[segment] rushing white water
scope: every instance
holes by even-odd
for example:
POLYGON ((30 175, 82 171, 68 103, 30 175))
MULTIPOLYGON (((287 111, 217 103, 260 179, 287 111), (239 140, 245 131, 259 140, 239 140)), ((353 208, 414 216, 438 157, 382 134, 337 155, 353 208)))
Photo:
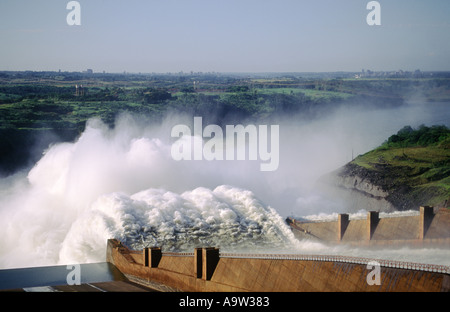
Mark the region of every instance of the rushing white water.
MULTIPOLYGON (((147 246, 161 246, 164 250, 191 251, 198 246, 216 246, 228 251, 259 250, 285 248, 296 244, 292 234, 282 218, 274 209, 264 204, 250 190, 219 184, 213 188, 198 185, 216 184, 207 181, 213 170, 198 163, 178 163, 170 157, 170 145, 154 137, 152 131, 137 131, 137 127, 129 126, 131 120, 125 117, 115 130, 108 129, 99 121, 91 121, 82 135, 76 142, 58 144, 51 147, 28 173, 2 181, 4 185, 1 201, 1 239, 0 268, 104 261, 107 238, 118 238, 131 247, 137 249, 147 246)), ((230 165, 227 170, 237 171, 242 169, 230 165)))
POLYGON ((149 189, 130 196, 118 193, 105 195, 96 200, 89 211, 74 222, 64 241, 60 254, 61 260, 79 259, 85 261, 92 260, 88 257, 104 257, 105 238, 110 237, 117 238, 132 248, 141 249, 146 246, 160 246, 166 251, 193 251, 194 247, 213 246, 230 251, 261 250, 284 248, 290 245, 295 247, 295 241, 291 233, 275 210, 260 203, 251 192, 227 186, 220 186, 215 189, 199 188, 180 194, 173 193, 160 189, 149 189), (94 250, 93 254, 87 253, 88 250, 94 250))
MULTIPOLYGON (((259 171, 259 162, 243 161, 226 161, 218 162, 196 161, 179 162, 172 160, 170 152, 170 119, 154 127, 140 123, 129 116, 123 116, 112 130, 97 120, 90 121, 81 137, 73 143, 62 143, 51 146, 31 170, 0 180, 0 269, 7 268, 104 261, 107 239, 116 237, 132 248, 138 249, 147 246, 160 246, 167 251, 191 251, 198 246, 215 246, 226 252, 269 252, 319 254, 335 254, 398 259, 449 265, 449 250, 432 249, 370 250, 326 246, 319 243, 297 241, 282 218, 296 208, 296 214, 324 213, 326 217, 342 208, 320 198, 312 198, 301 187, 311 185, 315 178, 345 163, 348 159, 335 151, 349 150, 359 142, 364 142, 360 149, 368 149, 368 143, 355 137, 354 129, 344 127, 347 123, 319 121, 315 124, 283 126, 280 139, 280 168, 275 172, 263 173, 259 171), (288 135, 286 131, 305 134, 296 136, 288 135), (350 132, 354 140, 348 144, 348 136, 350 132), (341 132, 335 129, 346 128, 341 132)), ((359 133, 363 138, 375 136, 370 129, 359 133)), ((385 140, 387 134, 383 132, 376 135, 385 140)))

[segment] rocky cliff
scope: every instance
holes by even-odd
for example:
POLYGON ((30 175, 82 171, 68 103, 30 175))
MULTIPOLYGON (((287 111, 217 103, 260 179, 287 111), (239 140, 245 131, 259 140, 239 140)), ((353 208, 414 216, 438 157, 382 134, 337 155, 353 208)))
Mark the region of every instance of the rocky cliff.
POLYGON ((344 166, 320 179, 319 184, 322 190, 330 197, 338 201, 342 201, 349 212, 362 210, 387 211, 417 209, 421 206, 449 207, 450 201, 450 138, 447 136, 436 143, 420 146, 400 147, 386 143, 378 148, 358 157, 344 166))
POLYGON ((399 209, 389 199, 391 193, 384 187, 379 173, 375 172, 371 172, 362 167, 349 163, 343 167, 323 177, 319 181, 320 189, 326 196, 342 203, 348 212, 355 212, 364 209, 368 211, 372 210, 377 211, 391 212, 399 209))

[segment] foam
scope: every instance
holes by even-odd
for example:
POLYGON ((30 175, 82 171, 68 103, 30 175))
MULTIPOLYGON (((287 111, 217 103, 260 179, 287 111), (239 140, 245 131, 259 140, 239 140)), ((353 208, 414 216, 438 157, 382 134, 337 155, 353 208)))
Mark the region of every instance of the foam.
POLYGON ((160 189, 148 189, 129 196, 121 193, 114 193, 102 196, 94 202, 90 210, 74 222, 64 241, 60 256, 61 261, 69 261, 76 258, 84 262, 91 260, 91 250, 99 257, 104 256, 106 238, 115 237, 131 248, 138 250, 150 246, 160 246, 165 251, 193 251, 194 247, 213 246, 229 252, 233 251, 282 249, 288 246, 294 246, 296 242, 290 231, 275 210, 260 203, 251 192, 226 185, 222 185, 212 190, 205 188, 199 188, 179 194, 160 189))

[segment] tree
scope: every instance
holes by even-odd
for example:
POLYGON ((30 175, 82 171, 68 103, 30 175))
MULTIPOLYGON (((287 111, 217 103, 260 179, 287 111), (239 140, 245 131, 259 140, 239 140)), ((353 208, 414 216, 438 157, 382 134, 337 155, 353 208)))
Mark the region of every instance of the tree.
POLYGON ((172 95, 164 89, 148 89, 144 94, 144 102, 147 104, 159 104, 163 102, 172 98, 172 95))

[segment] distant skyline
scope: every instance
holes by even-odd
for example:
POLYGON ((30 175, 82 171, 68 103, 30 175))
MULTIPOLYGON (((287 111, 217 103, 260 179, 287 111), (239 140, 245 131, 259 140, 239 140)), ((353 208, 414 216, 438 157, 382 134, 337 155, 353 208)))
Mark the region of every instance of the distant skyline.
POLYGON ((89 68, 96 72, 195 72, 324 72, 372 70, 377 71, 407 70, 438 71, 450 71, 450 0, 380 0, 381 10, 381 26, 369 26, 365 20, 370 11, 366 7, 368 0, 316 0, 312 1, 292 0, 128 0, 79 0, 81 25, 68 26, 66 18, 70 11, 65 8, 69 0, 0 0, 0 70, 67 71, 83 71, 89 68))

